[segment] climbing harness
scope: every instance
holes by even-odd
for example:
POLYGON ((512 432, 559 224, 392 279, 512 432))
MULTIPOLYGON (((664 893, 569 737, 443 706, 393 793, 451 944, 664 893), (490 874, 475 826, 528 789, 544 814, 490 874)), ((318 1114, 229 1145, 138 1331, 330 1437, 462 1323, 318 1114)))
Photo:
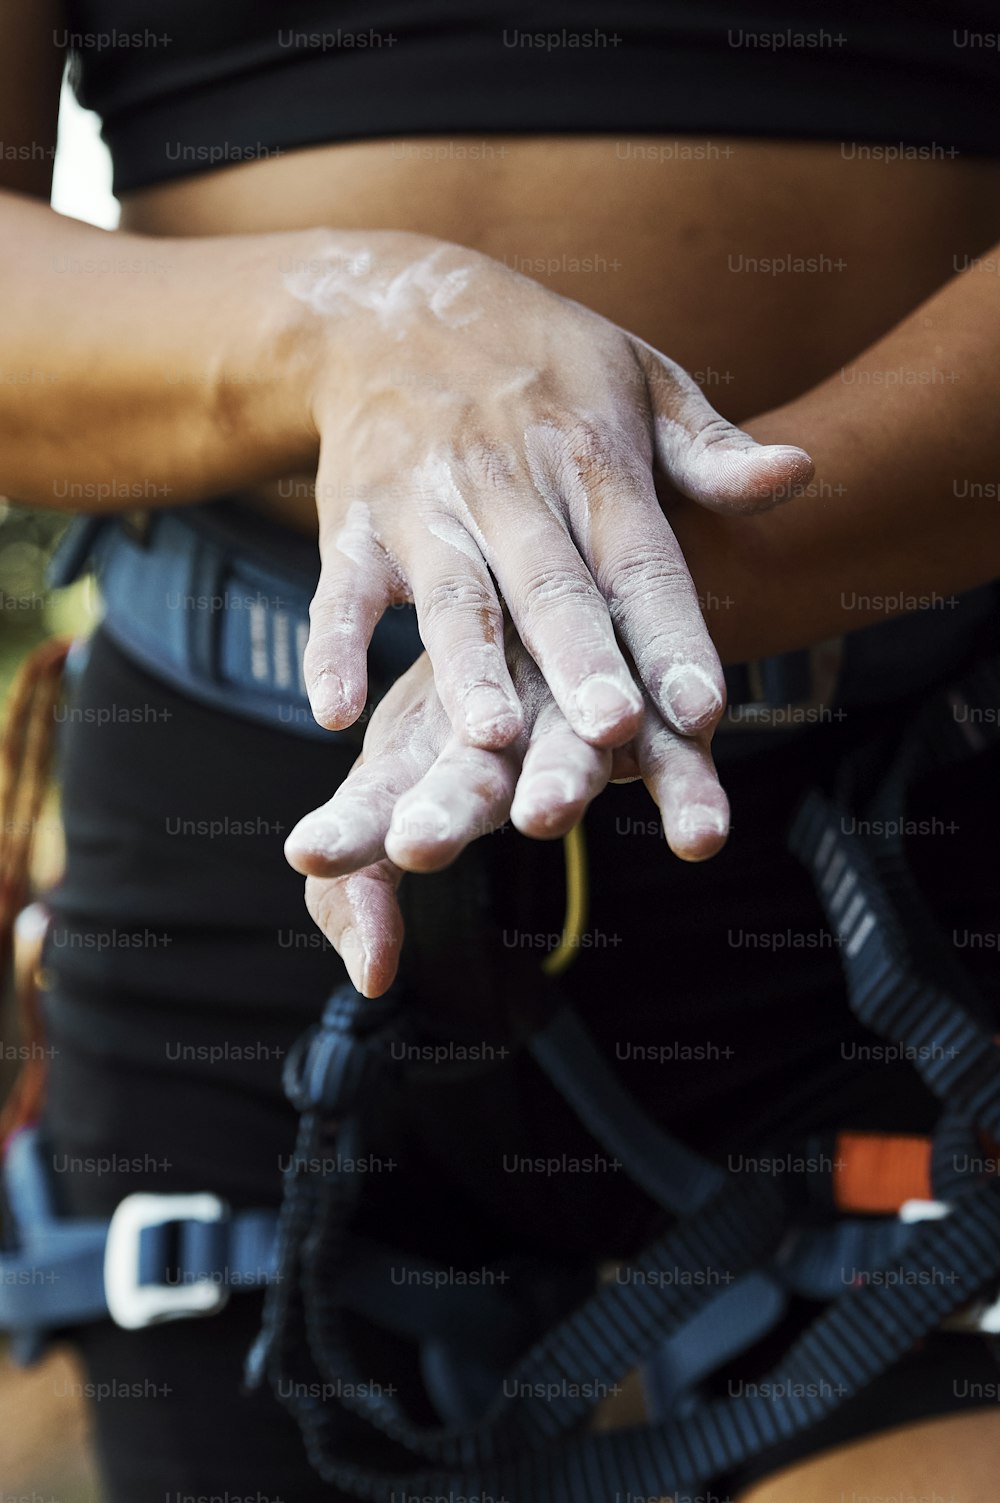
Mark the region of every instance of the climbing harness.
MULTIPOLYGON (((373 1241, 362 1230, 370 1163, 400 1093, 465 1068, 424 1062, 419 1022, 401 990, 371 1001, 345 985, 286 1058, 283 1086, 300 1119, 280 1211, 231 1212, 216 1195, 129 1195, 109 1221, 59 1218, 37 1127, 23 1125, 8 1144, 3 1173, 9 1238, 0 1259, 0 1326, 10 1329, 19 1360, 34 1360, 58 1329, 107 1316, 128 1328, 213 1313, 237 1286, 266 1289, 262 1328, 246 1364, 250 1385, 269 1385, 299 1424, 312 1465, 324 1480, 355 1497, 388 1503, 402 1495, 495 1497, 526 1503, 602 1503, 613 1491, 649 1497, 692 1492, 821 1421, 943 1324, 1000 1335, 1000 1180, 986 1151, 1000 1140, 1000 1060, 994 1012, 965 975, 921 899, 905 858, 902 817, 908 790, 921 775, 995 746, 1000 663, 982 662, 951 690, 928 697, 909 724, 848 756, 832 789, 811 792, 795 817, 789 845, 811 875, 843 958, 850 1009, 866 1027, 905 1051, 943 1107, 935 1135, 840 1133, 825 1212, 791 1158, 786 1173, 732 1173, 665 1132, 631 1098, 571 1007, 562 1007, 526 1037, 523 1045, 589 1132, 663 1214, 663 1231, 609 1280, 581 1287, 549 1267, 498 1268, 506 1277, 472 1288, 435 1262, 373 1241), (721 1399, 706 1392, 710 1374, 776 1328, 796 1295, 827 1306, 751 1393, 721 1399), (417 1412, 366 1366, 360 1328, 379 1326, 417 1353, 424 1403, 417 1412), (637 1367, 644 1373, 648 1423, 601 1433, 588 1426, 598 1399, 637 1367), (398 1288, 388 1274, 401 1263, 428 1276, 398 1288), (845 1267, 864 1275, 856 1287, 844 1288, 845 1267)), ((566 969, 586 921, 586 850, 581 829, 566 842, 567 910, 561 944, 545 964, 549 976, 566 969)))

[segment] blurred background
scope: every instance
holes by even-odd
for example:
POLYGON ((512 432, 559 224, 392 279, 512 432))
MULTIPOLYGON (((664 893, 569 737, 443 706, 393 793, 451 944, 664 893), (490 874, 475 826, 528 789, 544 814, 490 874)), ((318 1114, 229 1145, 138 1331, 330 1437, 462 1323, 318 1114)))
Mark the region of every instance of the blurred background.
MULTIPOLYGON (((48 635, 75 630, 86 623, 89 607, 86 584, 69 591, 46 592, 45 569, 50 553, 68 518, 52 511, 22 507, 0 497, 0 686, 5 694, 19 661, 31 647, 48 635)), ((98 117, 81 109, 64 81, 61 101, 57 152, 54 165, 53 206, 60 212, 111 230, 118 226, 118 205, 111 192, 111 164, 100 136, 98 117)))
MULTIPOLYGON (((86 1414, 81 1395, 84 1377, 64 1352, 27 1371, 12 1367, 0 1339, 0 1498, 36 1503, 101 1503, 87 1442, 86 1414)), ((45 583, 46 562, 69 518, 50 511, 25 508, 0 497, 0 699, 6 711, 11 683, 20 663, 34 646, 53 634, 79 634, 89 629, 95 605, 87 581, 64 591, 48 592, 45 583)), ((118 226, 118 206, 111 193, 111 162, 100 138, 98 118, 80 109, 64 81, 61 103, 52 202, 57 211, 111 230, 118 226)), ((17 1027, 9 993, 0 997, 0 1044, 11 1045, 17 1041, 17 1027)), ((0 1050, 0 1100, 7 1093, 14 1068, 7 1049, 0 1050)), ((40 859, 49 870, 58 863, 57 840, 49 839, 40 859)), ((39 828, 51 832, 55 822, 46 818, 39 828)))

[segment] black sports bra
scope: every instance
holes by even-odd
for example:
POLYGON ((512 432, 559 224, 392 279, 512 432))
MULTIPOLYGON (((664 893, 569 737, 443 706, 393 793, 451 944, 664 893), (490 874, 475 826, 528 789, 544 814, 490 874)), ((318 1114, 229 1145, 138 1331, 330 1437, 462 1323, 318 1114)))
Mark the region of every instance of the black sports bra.
POLYGON ((847 3, 777 0, 765 7, 750 0, 580 0, 561 5, 543 0, 201 0, 68 0, 66 33, 56 40, 71 48, 77 97, 102 117, 118 192, 315 144, 380 137, 571 133, 776 137, 841 141, 853 153, 864 143, 881 143, 915 155, 997 154, 1000 149, 1000 10, 983 0, 847 3))

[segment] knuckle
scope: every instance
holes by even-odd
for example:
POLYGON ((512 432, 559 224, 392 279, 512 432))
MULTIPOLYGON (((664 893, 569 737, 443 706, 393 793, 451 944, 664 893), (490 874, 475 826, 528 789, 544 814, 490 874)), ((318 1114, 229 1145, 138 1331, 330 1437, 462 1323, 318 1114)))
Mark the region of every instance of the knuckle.
POLYGON ((619 548, 610 558, 600 561, 597 571, 597 582, 608 602, 613 618, 616 611, 627 609, 637 599, 646 601, 652 592, 664 599, 668 598, 672 608, 685 617, 698 608, 690 578, 682 562, 662 552, 651 552, 649 547, 636 542, 619 548))
POLYGON ((623 469, 633 469, 632 456, 622 434, 610 424, 587 418, 575 418, 565 433, 562 462, 568 472, 587 488, 601 488, 622 476, 623 469))
POLYGON ((483 612, 488 613, 491 624, 499 617, 498 605, 491 591, 485 583, 469 575, 453 575, 439 578, 429 583, 421 595, 419 603, 420 616, 425 625, 435 627, 443 620, 457 615, 476 614, 480 619, 483 612))
POLYGON ((583 571, 568 565, 548 565, 541 562, 528 566, 518 583, 524 607, 536 615, 584 602, 592 604, 598 596, 592 578, 583 571))
POLYGON ((310 639, 323 632, 346 634, 358 629, 366 603, 358 593, 350 589, 346 579, 339 581, 326 581, 317 591, 310 602, 308 614, 312 631, 310 639))
POLYGON ((714 448, 721 444, 731 445, 739 437, 738 430, 719 414, 712 412, 700 426, 692 441, 692 448, 697 452, 714 448))
POLYGON ((338 617, 344 613, 345 602, 330 590, 314 596, 310 602, 308 612, 310 624, 312 629, 307 647, 307 652, 315 641, 318 632, 331 628, 338 617))
POLYGON ((518 481, 520 469, 514 448, 504 440, 474 436, 464 440, 460 452, 460 465, 466 483, 477 490, 496 491, 510 490, 518 481))

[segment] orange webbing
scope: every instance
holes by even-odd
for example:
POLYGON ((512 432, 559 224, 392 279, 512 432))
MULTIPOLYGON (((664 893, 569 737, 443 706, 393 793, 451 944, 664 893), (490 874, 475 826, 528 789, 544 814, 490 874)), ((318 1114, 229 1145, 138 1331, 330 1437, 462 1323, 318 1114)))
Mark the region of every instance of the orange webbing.
POLYGON ((931 1186, 931 1139, 917 1136, 844 1132, 837 1136, 833 1178, 833 1192, 836 1205, 841 1211, 877 1214, 894 1214, 908 1199, 930 1200, 934 1198, 931 1186))
MULTIPOLYGON (((0 751, 0 980, 5 982, 14 950, 15 924, 29 897, 35 836, 48 785, 54 741, 55 706, 60 694, 63 669, 72 638, 52 638, 35 649, 22 663, 9 693, 0 751)), ((42 926, 36 923, 19 931, 15 982, 25 1063, 0 1116, 0 1141, 36 1114, 44 1084, 44 1041, 38 999, 37 973, 41 950, 42 926)))

